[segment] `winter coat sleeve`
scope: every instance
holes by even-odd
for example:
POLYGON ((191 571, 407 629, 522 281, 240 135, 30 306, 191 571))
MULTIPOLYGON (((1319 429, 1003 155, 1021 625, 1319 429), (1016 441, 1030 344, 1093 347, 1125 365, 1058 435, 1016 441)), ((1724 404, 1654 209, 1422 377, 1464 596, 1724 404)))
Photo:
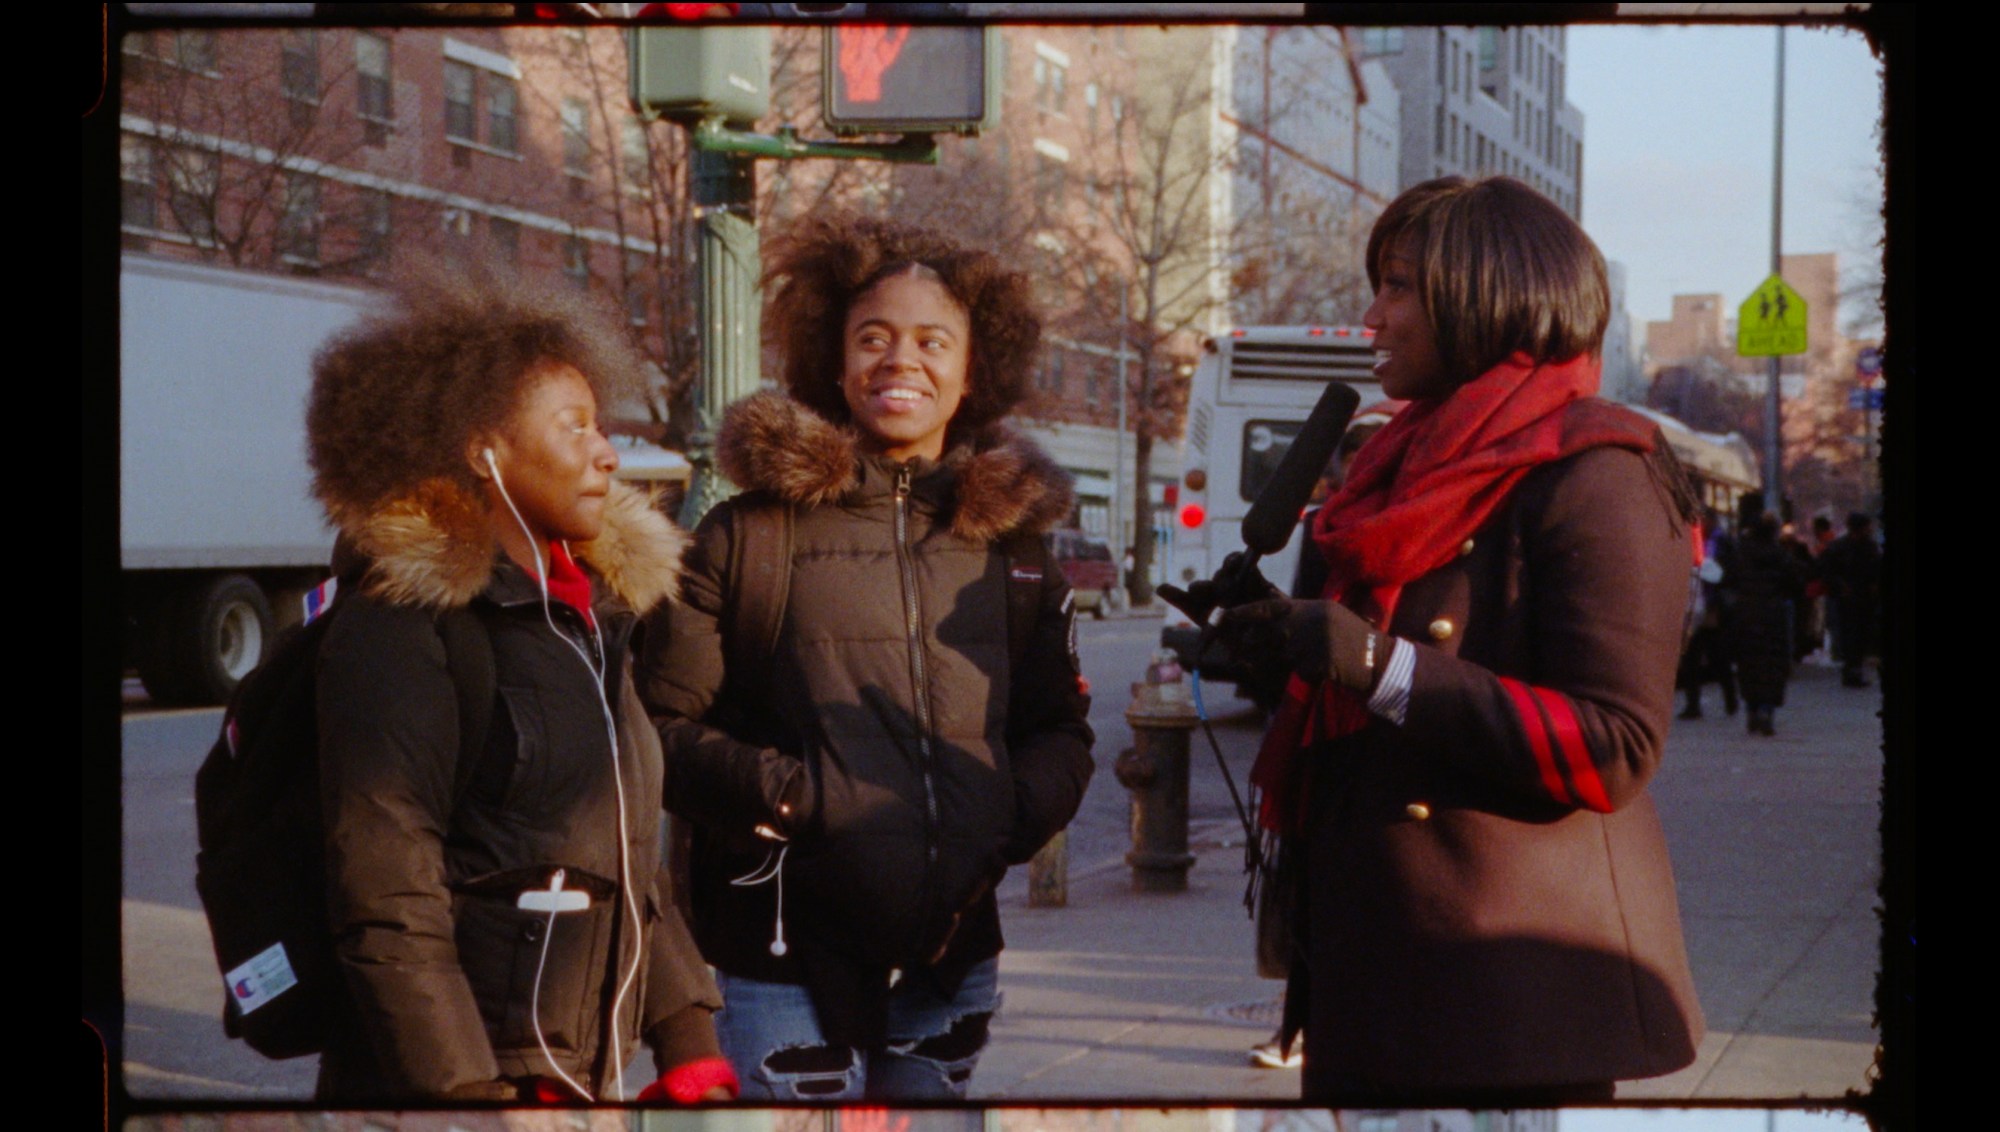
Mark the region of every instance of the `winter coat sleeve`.
POLYGON ((650 617, 644 637, 638 684, 666 751, 665 804, 670 812, 716 829, 747 831, 767 823, 787 834, 805 824, 811 797, 803 763, 795 754, 744 741, 708 721, 725 685, 728 652, 723 635, 731 582, 727 575, 737 510, 727 503, 712 510, 698 527, 683 566, 681 599, 658 608, 650 617), (792 812, 780 815, 781 803, 792 812))
POLYGON ((679 911, 669 896, 666 870, 661 869, 654 895, 658 918, 651 928, 644 1034, 654 1056, 656 1070, 662 1076, 678 1066, 721 1055, 711 1016, 721 1007, 721 998, 679 911))
POLYGON ((1619 448, 1597 448, 1549 467, 1523 481, 1515 504, 1520 560, 1518 592, 1509 599, 1525 640, 1507 652, 1527 658, 1517 671, 1494 671, 1445 650, 1419 643, 1403 739, 1460 766, 1469 777, 1514 798, 1605 812, 1615 811, 1638 796, 1660 762, 1670 713, 1689 558, 1686 528, 1674 517, 1642 454, 1619 448))
POLYGON ((1095 767, 1090 753, 1095 736, 1087 721, 1090 705, 1076 653, 1073 597, 1052 560, 1045 565, 1039 616, 1018 670, 1010 673, 1008 746, 1016 797, 1014 830, 1001 850, 1009 865, 1025 862, 1072 821, 1095 767))
POLYGON ((364 598, 345 604, 323 642, 318 679, 321 797, 325 827, 330 925, 355 1011, 380 1066, 395 1087, 416 1096, 437 1097, 500 1076, 470 985, 460 967, 442 845, 453 807, 460 743, 457 698, 446 664, 445 648, 427 611, 378 604, 364 598))

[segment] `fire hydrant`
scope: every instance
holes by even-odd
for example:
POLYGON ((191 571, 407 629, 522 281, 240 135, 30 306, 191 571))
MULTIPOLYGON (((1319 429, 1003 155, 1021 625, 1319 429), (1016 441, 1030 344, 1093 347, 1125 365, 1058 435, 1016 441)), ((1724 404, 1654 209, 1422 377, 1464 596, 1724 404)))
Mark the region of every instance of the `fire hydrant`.
POLYGON ((1131 793, 1132 848, 1125 859, 1132 866, 1134 892, 1185 892, 1188 870, 1196 859, 1189 851, 1189 734, 1199 722, 1183 674, 1171 650, 1155 652, 1144 681, 1132 684, 1134 698, 1125 715, 1134 733, 1135 746, 1121 754, 1113 767, 1117 778, 1131 793))

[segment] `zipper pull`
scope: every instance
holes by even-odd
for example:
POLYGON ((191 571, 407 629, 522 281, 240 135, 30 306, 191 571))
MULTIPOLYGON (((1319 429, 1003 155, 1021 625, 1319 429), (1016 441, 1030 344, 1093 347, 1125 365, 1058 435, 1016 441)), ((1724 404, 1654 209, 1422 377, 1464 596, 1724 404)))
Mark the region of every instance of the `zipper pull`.
POLYGON ((910 463, 903 463, 898 466, 894 491, 895 498, 899 503, 907 499, 910 493, 912 472, 910 463))

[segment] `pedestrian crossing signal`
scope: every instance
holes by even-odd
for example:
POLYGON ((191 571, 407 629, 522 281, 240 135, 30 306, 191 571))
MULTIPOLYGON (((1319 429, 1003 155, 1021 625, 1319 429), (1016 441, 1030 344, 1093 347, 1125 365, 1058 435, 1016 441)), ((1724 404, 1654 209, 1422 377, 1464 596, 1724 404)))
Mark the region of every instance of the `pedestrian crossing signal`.
POLYGON ((998 124, 1000 106, 998 38, 985 28, 965 26, 899 26, 863 23, 842 23, 827 27, 823 44, 823 118, 830 131, 843 136, 873 133, 957 133, 975 135, 998 124))

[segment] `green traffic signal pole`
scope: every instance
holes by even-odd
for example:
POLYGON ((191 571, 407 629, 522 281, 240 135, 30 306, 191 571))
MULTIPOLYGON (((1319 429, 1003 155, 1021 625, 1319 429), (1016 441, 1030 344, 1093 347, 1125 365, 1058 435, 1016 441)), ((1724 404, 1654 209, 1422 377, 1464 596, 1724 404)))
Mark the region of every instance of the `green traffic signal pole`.
POLYGON ((915 135, 897 143, 878 145, 801 140, 790 126, 769 136, 728 129, 721 118, 706 118, 691 126, 690 196, 698 219, 698 321, 701 337, 701 378, 697 425, 689 439, 690 485, 680 513, 682 525, 690 530, 713 505, 735 492, 714 463, 714 435, 725 407, 757 391, 759 382, 760 248, 755 222, 756 158, 792 159, 822 157, 936 164, 939 150, 931 135, 915 135))
POLYGON ((693 144, 697 150, 724 154, 785 159, 824 157, 935 165, 940 158, 934 136, 927 134, 910 135, 895 143, 873 144, 800 139, 792 126, 781 126, 773 136, 728 129, 720 118, 709 118, 699 123, 692 131, 693 144))

